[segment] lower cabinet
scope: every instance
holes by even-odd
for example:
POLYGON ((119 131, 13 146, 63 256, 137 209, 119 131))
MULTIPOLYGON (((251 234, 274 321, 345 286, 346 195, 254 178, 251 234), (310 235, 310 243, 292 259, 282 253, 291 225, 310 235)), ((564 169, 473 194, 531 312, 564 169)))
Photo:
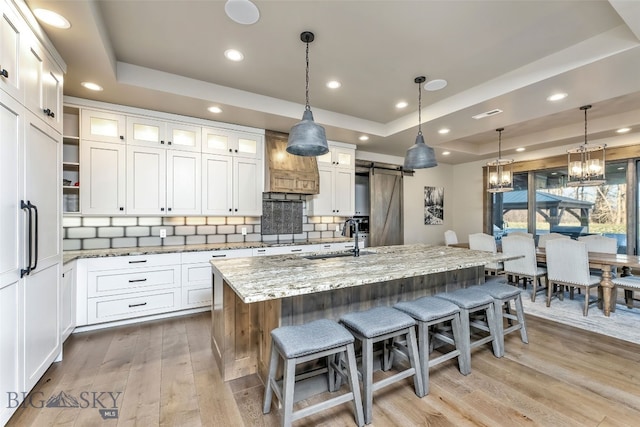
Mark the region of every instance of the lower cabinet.
POLYGON ((210 259, 217 259, 247 257, 252 257, 252 249, 237 249, 235 250, 207 251, 199 252, 186 252, 182 254, 182 305, 184 309, 209 306, 212 302, 212 277, 210 259))
POLYGON ((76 286, 75 261, 73 261, 68 263, 64 264, 61 286, 61 307, 60 311, 61 327, 61 339, 63 343, 73 331, 76 325, 76 286))

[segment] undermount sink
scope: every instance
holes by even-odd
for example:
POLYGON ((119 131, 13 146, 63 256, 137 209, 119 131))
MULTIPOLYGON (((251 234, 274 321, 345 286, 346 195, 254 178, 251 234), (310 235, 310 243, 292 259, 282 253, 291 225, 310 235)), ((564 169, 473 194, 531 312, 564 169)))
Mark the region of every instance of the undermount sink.
MULTIPOLYGON (((334 258, 347 257, 354 257, 353 252, 349 251, 350 252, 345 252, 325 254, 317 254, 313 255, 303 256, 303 258, 310 260, 321 260, 334 258)), ((359 256, 369 255, 375 253, 375 252, 364 251, 360 251, 359 256)))

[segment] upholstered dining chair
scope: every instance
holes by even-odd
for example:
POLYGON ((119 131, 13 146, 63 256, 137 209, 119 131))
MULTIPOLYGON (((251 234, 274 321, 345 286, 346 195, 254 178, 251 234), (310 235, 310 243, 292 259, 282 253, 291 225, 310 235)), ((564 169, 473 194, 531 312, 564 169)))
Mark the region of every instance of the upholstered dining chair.
POLYGON ((538 247, 540 248, 544 248, 546 247, 546 243, 550 240, 557 239, 570 239, 570 237, 566 235, 558 233, 550 232, 551 233, 540 234, 538 240, 538 247))
POLYGON ((587 247, 586 243, 569 239, 555 239, 547 242, 546 253, 548 275, 547 306, 550 306, 551 299, 553 295, 552 289, 557 285, 560 289, 560 293, 564 287, 574 288, 576 287, 585 289, 584 295, 585 299, 584 304, 583 315, 587 317, 589 304, 598 301, 590 299, 590 288, 598 288, 601 278, 590 274, 587 247))
MULTIPOLYGON (((468 236, 469 242, 469 248, 475 250, 485 251, 495 253, 497 252, 497 247, 495 239, 493 236, 483 233, 475 233, 468 236)), ((504 271, 504 266, 502 262, 498 262, 494 263, 485 265, 485 274, 494 274, 496 275, 504 271)))
POLYGON ((584 242, 586 244, 588 252, 594 252, 616 254, 618 248, 617 239, 599 235, 590 235, 586 236, 582 236, 578 237, 578 241, 584 242))
POLYGON ((445 245, 448 246, 452 244, 457 244, 458 240, 456 232, 452 230, 446 230, 444 233, 445 241, 445 245))
POLYGON ((507 261, 504 261, 504 270, 505 274, 515 276, 516 278, 516 283, 522 278, 526 288, 526 282, 531 281, 533 288, 531 296, 532 302, 535 302, 536 294, 546 288, 542 287, 541 279, 543 276, 548 287, 547 270, 543 267, 538 267, 536 259, 536 251, 534 239, 528 237, 511 235, 502 238, 502 250, 505 255, 510 255, 519 256, 519 258, 507 261))

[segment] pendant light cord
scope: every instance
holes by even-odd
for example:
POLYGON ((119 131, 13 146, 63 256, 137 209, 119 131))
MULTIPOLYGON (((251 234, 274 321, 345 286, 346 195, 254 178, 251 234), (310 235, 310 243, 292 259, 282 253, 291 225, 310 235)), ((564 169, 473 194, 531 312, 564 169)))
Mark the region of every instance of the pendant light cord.
POLYGON ((584 145, 586 148, 587 142, 587 110, 589 110, 585 108, 584 111, 585 122, 584 125, 584 145))
POLYGON ((421 135, 422 135, 421 126, 421 83, 418 83, 418 89, 419 97, 418 96, 419 103, 418 110, 419 118, 419 129, 418 134, 421 135))
POLYGON ((310 110, 309 95, 309 42, 306 42, 306 95, 306 101, 305 110, 310 110))
POLYGON ((502 130, 499 130, 499 153, 498 160, 502 159, 501 158, 501 136, 502 130))

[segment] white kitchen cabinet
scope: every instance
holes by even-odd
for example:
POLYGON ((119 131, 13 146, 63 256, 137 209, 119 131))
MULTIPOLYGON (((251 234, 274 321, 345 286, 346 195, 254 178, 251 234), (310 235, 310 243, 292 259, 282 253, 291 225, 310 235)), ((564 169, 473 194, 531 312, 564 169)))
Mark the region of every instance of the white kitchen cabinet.
POLYGON ((64 264, 61 285, 61 315, 60 313, 61 334, 60 332, 62 343, 66 340, 73 331, 75 327, 76 309, 76 282, 75 265, 77 262, 73 261, 68 263, 64 264))
POLYGON ((205 251, 199 252, 188 252, 182 253, 182 307, 185 309, 209 306, 212 302, 212 274, 210 260, 215 259, 226 259, 252 256, 252 249, 235 249, 233 250, 205 251))
POLYGON ((201 150, 201 128, 197 126, 142 117, 131 116, 127 116, 127 144, 137 145, 149 147, 164 147, 176 150, 194 151, 199 153, 201 150))
POLYGON ((125 214, 126 199, 125 195, 126 187, 126 145, 89 141, 82 141, 80 147, 80 204, 82 213, 88 215, 121 215, 125 214))
POLYGON ((368 176, 356 175, 355 178, 355 215, 360 216, 369 216, 370 208, 369 180, 368 176))
POLYGON ((22 101, 24 96, 22 84, 19 72, 20 50, 22 34, 21 22, 7 4, 0 2, 0 12, 2 16, 0 23, 0 88, 17 100, 22 101))
POLYGON ((126 214, 131 215, 201 215, 201 175, 200 171, 201 163, 201 157, 200 153, 184 152, 178 152, 161 148, 155 148, 127 145, 127 176, 126 181, 127 193, 126 214))
POLYGON ((62 72, 58 66, 48 55, 34 37, 26 37, 22 39, 26 46, 21 50, 23 68, 21 73, 24 78, 25 98, 25 106, 59 132, 61 132, 62 122, 62 91, 63 81, 62 72))
POLYGON ((263 169, 263 163, 262 159, 206 154, 202 154, 202 214, 206 215, 243 216, 260 216, 262 209, 263 169))
POLYGON ((77 325, 82 326, 127 319, 179 310, 181 309, 181 281, 180 254, 167 254, 145 255, 85 259, 78 260, 79 278, 87 285, 79 289, 77 303, 77 325))
POLYGON ((355 211, 354 205, 355 201, 355 149, 346 144, 335 145, 330 143, 330 150, 327 154, 317 157, 320 187, 320 192, 309 200, 308 215, 321 216, 353 216, 355 211))
POLYGON ((122 114, 86 109, 81 109, 81 138, 84 143, 84 140, 102 142, 115 143, 124 144, 126 131, 126 116, 122 114))
POLYGON ((253 158, 262 158, 264 149, 264 140, 263 135, 255 134, 224 129, 210 128, 206 127, 202 129, 202 153, 230 155, 253 158))

